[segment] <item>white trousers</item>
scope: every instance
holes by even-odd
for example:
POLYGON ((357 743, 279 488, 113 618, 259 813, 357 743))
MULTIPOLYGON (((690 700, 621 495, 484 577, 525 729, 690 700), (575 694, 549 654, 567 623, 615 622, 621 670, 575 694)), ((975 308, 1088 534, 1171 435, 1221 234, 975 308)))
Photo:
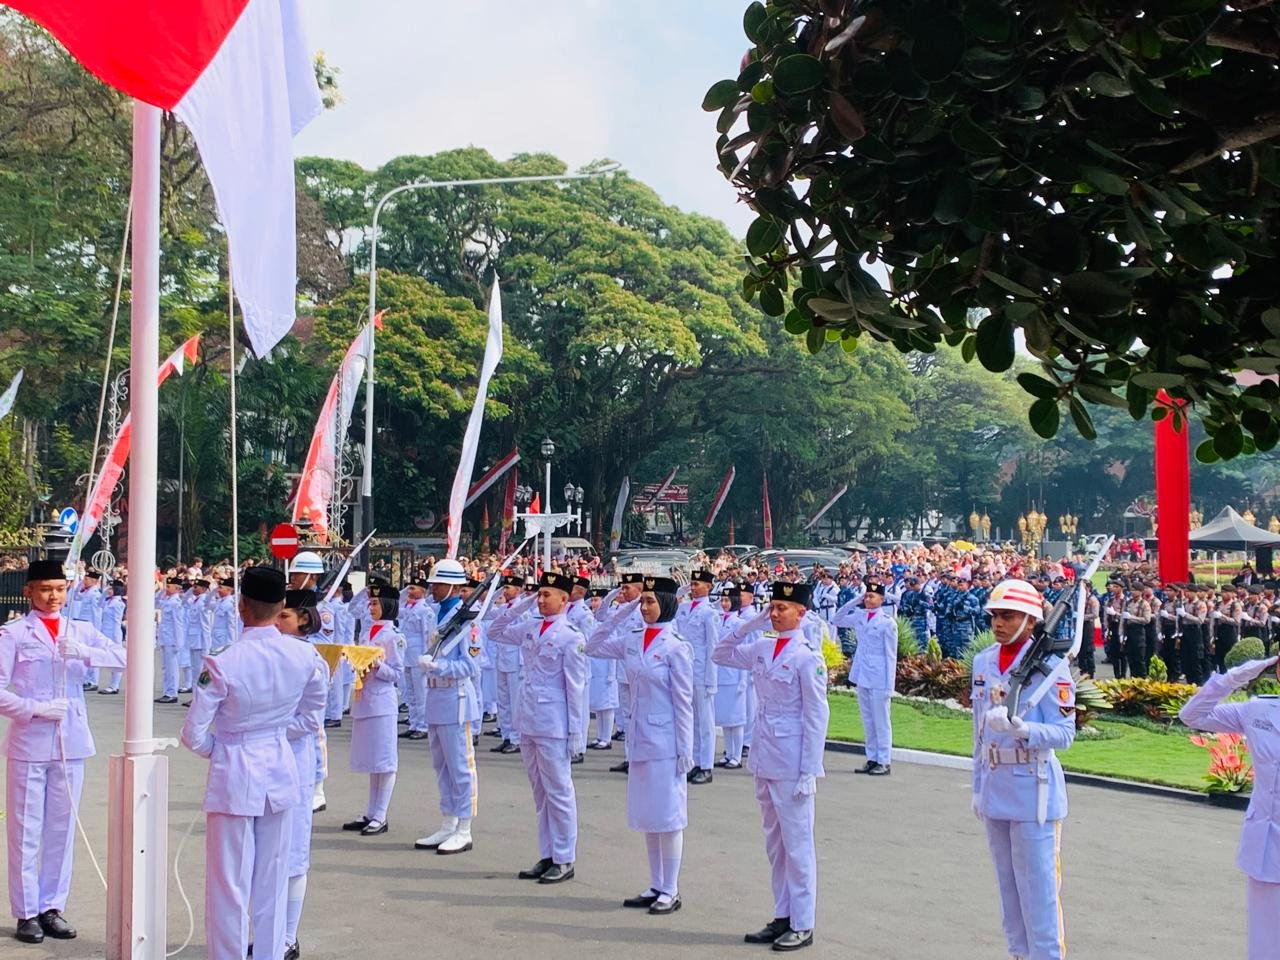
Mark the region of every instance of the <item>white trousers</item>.
POLYGON ((158 646, 157 649, 161 659, 162 677, 162 694, 167 697, 176 697, 179 684, 179 665, 178 648, 173 646, 158 646))
POLYGON ((8 759, 6 765, 6 825, 8 882, 11 910, 15 919, 28 919, 50 909, 65 910, 70 889, 75 835, 75 811, 79 804, 84 774, 84 760, 55 761, 39 762, 8 759))
POLYGON ((888 766, 891 762, 892 742, 892 732, 890 708, 891 700, 891 692, 886 689, 875 689, 858 686, 857 695, 860 717, 864 728, 867 760, 888 766))
POLYGON ((531 784, 538 827, 540 859, 551 859, 558 864, 571 864, 576 860, 577 814, 576 797, 565 739, 525 737, 522 743, 521 758, 531 784))
POLYGON ((716 739, 715 730, 714 705, 715 694, 696 686, 693 693, 694 728, 693 761, 696 767, 710 771, 714 764, 716 739))
POLYGON ((521 676, 520 672, 497 671, 497 705, 498 721, 503 737, 515 745, 520 745, 520 736, 513 719, 514 701, 520 688, 521 676))
POLYGON ((755 793, 761 811, 766 851, 770 864, 775 917, 789 917, 792 930, 812 930, 815 924, 817 883, 816 852, 814 833, 815 796, 811 794, 800 798, 794 795, 795 782, 756 778, 755 793))
POLYGON ((1249 960, 1273 960, 1280 952, 1280 883, 1268 883, 1247 877, 1248 953, 1249 960))
POLYGON ((286 903, 292 808, 282 812, 253 817, 208 813, 206 829, 206 882, 205 919, 208 960, 244 960, 249 946, 249 929, 252 921, 255 957, 265 960, 280 960, 285 949, 286 903))
POLYGON ((1032 821, 1011 821, 986 818, 984 822, 1000 895, 1003 927, 1010 954, 1035 960, 1062 960, 1066 955, 1065 935, 1060 897, 1061 878, 1060 847, 1062 821, 1050 820, 1043 824, 1032 821))

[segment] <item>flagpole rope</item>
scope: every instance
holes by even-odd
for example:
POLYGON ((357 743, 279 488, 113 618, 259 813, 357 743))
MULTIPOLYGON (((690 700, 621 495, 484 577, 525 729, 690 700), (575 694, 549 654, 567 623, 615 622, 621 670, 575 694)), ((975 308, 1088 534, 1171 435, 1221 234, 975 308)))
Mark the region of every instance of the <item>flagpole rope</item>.
POLYGON ((238 473, 237 402, 235 344, 236 340, 235 321, 234 290, 230 262, 230 254, 228 250, 228 295, 230 379, 229 384, 230 416, 231 545, 233 568, 236 572, 236 584, 235 591, 238 603, 239 590, 238 509, 238 473))

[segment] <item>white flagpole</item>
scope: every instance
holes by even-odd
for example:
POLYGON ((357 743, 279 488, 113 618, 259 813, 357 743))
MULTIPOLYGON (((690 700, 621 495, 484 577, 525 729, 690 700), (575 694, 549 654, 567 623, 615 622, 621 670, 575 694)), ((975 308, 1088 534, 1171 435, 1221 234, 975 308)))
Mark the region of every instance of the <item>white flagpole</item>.
POLYGON ((158 752, 153 725, 155 611, 152 581, 156 560, 160 252, 159 248, 160 152, 161 110, 135 101, 133 116, 133 200, 130 412, 134 441, 129 476, 128 568, 130 576, 127 622, 129 643, 126 676, 124 753, 110 757, 108 809, 108 894, 106 952, 108 960, 163 960, 166 947, 166 927, 168 824, 168 759, 158 752))

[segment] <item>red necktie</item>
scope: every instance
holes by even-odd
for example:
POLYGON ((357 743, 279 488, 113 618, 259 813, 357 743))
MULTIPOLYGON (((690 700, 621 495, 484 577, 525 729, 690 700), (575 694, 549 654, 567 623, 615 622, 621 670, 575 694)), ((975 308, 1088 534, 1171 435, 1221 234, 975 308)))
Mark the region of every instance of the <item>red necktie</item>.
POLYGON ((549 626, 551 626, 552 621, 549 619, 544 619, 540 627, 539 636, 545 633, 549 626))
POLYGON ((691 603, 691 612, 696 609, 700 601, 698 600, 693 600, 691 603))
POLYGON ((786 646, 790 639, 790 636, 779 636, 775 642, 775 646, 773 654, 773 659, 776 660, 779 655, 786 646))
POLYGON ((662 628, 657 627, 646 628, 643 641, 643 649, 646 653, 652 641, 661 633, 662 628))
POLYGON ((56 641, 58 637, 60 624, 60 618, 56 617, 51 619, 40 617, 41 620, 45 626, 51 638, 56 641))

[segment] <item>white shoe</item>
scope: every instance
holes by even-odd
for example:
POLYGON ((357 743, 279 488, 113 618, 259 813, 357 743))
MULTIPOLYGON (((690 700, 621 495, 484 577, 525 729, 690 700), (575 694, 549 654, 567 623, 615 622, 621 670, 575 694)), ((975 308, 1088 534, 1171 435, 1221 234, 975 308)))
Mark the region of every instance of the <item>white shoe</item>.
POLYGON ((427 837, 419 838, 414 845, 416 849, 436 849, 443 843, 454 835, 459 826, 459 819, 455 817, 445 817, 439 830, 427 837))
POLYGON ((457 821, 457 830, 439 845, 436 852, 440 855, 455 854, 471 850, 473 845, 469 818, 457 821))
POLYGON ((325 810, 327 806, 327 801, 322 784, 318 783, 313 794, 312 809, 313 813, 325 810))

